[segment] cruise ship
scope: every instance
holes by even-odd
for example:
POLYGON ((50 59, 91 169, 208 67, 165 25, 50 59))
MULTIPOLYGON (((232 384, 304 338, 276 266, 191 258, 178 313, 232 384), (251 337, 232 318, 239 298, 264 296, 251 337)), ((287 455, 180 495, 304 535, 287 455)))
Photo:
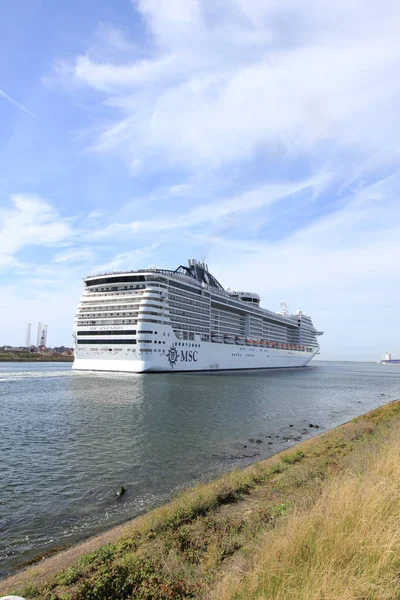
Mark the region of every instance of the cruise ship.
POLYGON ((293 316, 283 303, 278 314, 260 307, 260 297, 256 293, 226 290, 209 271, 207 264, 191 259, 187 265, 171 270, 154 268, 101 274, 85 278, 83 291, 75 317, 73 333, 75 348, 74 370, 129 372, 133 373, 210 371, 305 367, 319 351, 317 337, 323 333, 316 330, 310 317, 299 311, 293 316))

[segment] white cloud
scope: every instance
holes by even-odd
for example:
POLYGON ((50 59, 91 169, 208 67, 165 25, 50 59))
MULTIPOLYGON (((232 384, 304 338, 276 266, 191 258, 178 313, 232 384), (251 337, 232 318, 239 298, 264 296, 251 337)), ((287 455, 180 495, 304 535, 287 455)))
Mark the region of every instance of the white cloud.
POLYGON ((34 246, 50 247, 60 245, 72 236, 72 229, 68 220, 61 217, 50 204, 38 195, 15 194, 10 196, 12 207, 0 209, 0 265, 6 266, 13 264, 19 251, 25 247, 34 246))
POLYGON ((313 187, 318 185, 328 177, 320 177, 295 183, 277 184, 269 184, 257 189, 245 192, 239 195, 205 204, 199 204, 188 211, 173 215, 169 209, 169 214, 157 219, 140 220, 127 223, 117 223, 110 225, 105 229, 92 233, 94 238, 99 238, 132 233, 154 235, 164 231, 172 231, 176 229, 188 229, 204 225, 221 224, 223 219, 250 213, 266 207, 297 193, 307 190, 311 192, 313 187))
POLYGON ((54 256, 53 261, 55 263, 70 263, 68 264, 77 263, 86 263, 93 260, 94 256, 94 251, 89 248, 74 248, 59 253, 54 256))
POLYGON ((87 215, 87 219, 90 220, 95 220, 99 219, 104 216, 105 216, 105 212, 103 211, 97 210, 93 210, 87 215))
POLYGON ((162 75, 170 66, 173 61, 169 58, 163 58, 158 61, 144 60, 131 65, 115 65, 107 63, 93 63, 89 56, 85 55, 77 58, 74 70, 74 75, 77 81, 89 85, 95 89, 106 92, 114 92, 117 88, 122 91, 131 90, 136 86, 148 84, 155 80, 159 79, 162 75))
POLYGON ((349 3, 341 0, 329 6, 316 0, 297 1, 286 4, 256 0, 233 0, 223 3, 206 0, 139 0, 133 4, 140 13, 151 37, 146 56, 122 53, 123 63, 96 47, 72 61, 63 77, 103 92, 105 102, 116 111, 114 120, 93 143, 95 150, 116 152, 136 168, 157 168, 161 163, 178 164, 194 170, 203 167, 215 169, 235 161, 248 160, 261 148, 282 156, 311 156, 322 151, 350 151, 361 156, 384 149, 396 152, 400 126, 396 117, 400 77, 400 47, 397 40, 400 23, 400 6, 386 0, 378 5, 371 0, 349 3))
POLYGON ((174 197, 178 197, 183 196, 188 194, 192 191, 193 187, 192 185, 188 184, 176 184, 172 186, 170 186, 169 191, 170 195, 174 197))
POLYGON ((96 265, 93 269, 93 274, 123 270, 132 270, 136 268, 145 268, 150 267, 150 264, 146 265, 145 261, 155 257, 157 250, 160 245, 158 242, 135 250, 132 250, 118 254, 106 262, 100 265, 96 265))

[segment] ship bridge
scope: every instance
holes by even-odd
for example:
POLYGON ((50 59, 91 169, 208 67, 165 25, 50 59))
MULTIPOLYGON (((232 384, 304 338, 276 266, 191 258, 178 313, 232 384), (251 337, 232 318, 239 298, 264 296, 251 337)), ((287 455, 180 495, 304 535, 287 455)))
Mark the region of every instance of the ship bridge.
POLYGON ((260 297, 258 294, 250 292, 233 291, 229 291, 229 294, 235 298, 243 301, 246 302, 259 306, 260 302, 260 297))

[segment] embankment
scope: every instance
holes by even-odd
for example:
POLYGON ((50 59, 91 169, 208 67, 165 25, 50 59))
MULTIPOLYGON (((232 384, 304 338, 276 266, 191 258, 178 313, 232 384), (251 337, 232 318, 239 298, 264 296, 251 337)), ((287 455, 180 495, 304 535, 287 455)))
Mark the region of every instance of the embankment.
POLYGON ((26 598, 53 600, 83 600, 201 598, 224 600, 257 598, 310 600, 314 598, 356 599, 365 598, 398 599, 400 562, 400 443, 398 434, 400 423, 400 401, 396 401, 241 471, 230 473, 213 482, 190 489, 170 503, 133 521, 30 567, 25 571, 0 582, 0 594, 18 593, 26 598))

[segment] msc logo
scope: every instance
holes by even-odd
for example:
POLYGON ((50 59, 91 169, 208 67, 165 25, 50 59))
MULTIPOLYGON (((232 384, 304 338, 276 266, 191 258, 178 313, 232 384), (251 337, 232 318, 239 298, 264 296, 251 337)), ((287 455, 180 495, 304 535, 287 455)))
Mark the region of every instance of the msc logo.
POLYGON ((188 350, 177 350, 176 346, 171 346, 166 356, 171 368, 174 368, 178 361, 185 362, 197 362, 198 358, 198 351, 188 350))
POLYGON ((188 362, 197 362, 198 358, 198 351, 186 350, 187 351, 181 350, 181 361, 188 362))
POLYGON ((179 359, 179 357, 177 349, 173 346, 171 346, 167 354, 167 358, 171 368, 174 368, 175 365, 179 359))

